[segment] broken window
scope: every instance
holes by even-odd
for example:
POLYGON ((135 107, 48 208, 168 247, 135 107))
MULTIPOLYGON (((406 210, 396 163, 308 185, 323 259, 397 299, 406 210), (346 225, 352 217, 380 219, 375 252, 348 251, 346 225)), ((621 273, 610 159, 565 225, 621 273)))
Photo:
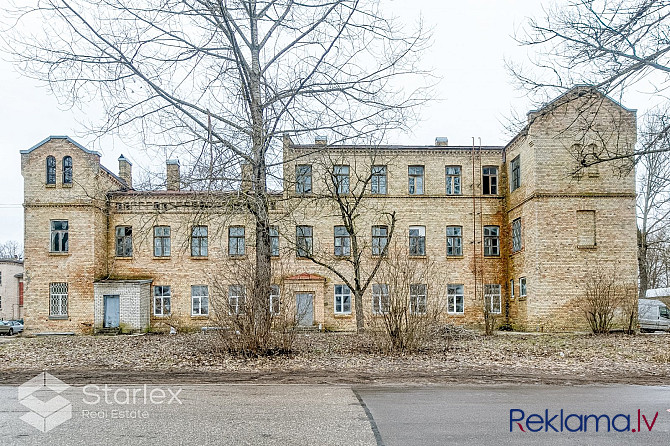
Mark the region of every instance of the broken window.
POLYGON ((56 185, 56 159, 52 156, 48 156, 46 159, 46 184, 52 185, 56 185))
POLYGON ((447 226, 446 230, 447 252, 447 256, 463 256, 462 247, 462 226, 447 226))
POLYGON ((69 238, 68 234, 69 228, 67 220, 51 220, 51 236, 50 251, 56 253, 64 253, 68 252, 69 244, 68 242, 69 238))
POLYGON ((65 156, 62 161, 62 166, 63 184, 72 184, 73 179, 73 175, 72 168, 73 170, 72 162, 72 158, 69 156, 65 156))
POLYGON ((208 285, 191 285, 192 299, 192 316, 204 316, 208 315, 209 311, 208 298, 208 285))
POLYGON ((425 248, 425 226, 409 226, 409 256, 425 256, 426 253, 425 248))
POLYGON ((245 228, 238 226, 229 227, 228 235, 229 235, 228 245, 229 256, 243 256, 245 253, 245 228))
POLYGON ((520 173, 520 155, 516 156, 510 163, 511 179, 511 191, 515 190, 521 186, 520 173))
POLYGON ((116 226, 116 257, 132 257, 133 253, 132 244, 132 226, 116 226))
POLYGON ((345 227, 346 226, 334 226, 334 256, 350 256, 350 235, 345 227))
POLYGON ((50 317, 67 317, 68 313, 68 284, 63 282, 61 283, 50 283, 50 317))
POLYGON ((501 286, 498 284, 486 284, 484 289, 485 293, 484 297, 485 299, 485 307, 488 311, 492 313, 497 314, 501 313, 501 286))
POLYGON ((461 284, 447 284, 448 306, 448 313, 455 314, 464 314, 464 286, 461 284))
POLYGON ((351 314, 351 293, 350 288, 346 285, 334 285, 334 310, 335 314, 351 314))
POLYGON ((484 226, 484 256, 500 256, 499 231, 499 226, 484 226))
POLYGON ((312 255, 313 241, 313 231, 311 226, 296 226, 296 253, 297 257, 308 257, 312 255))
POLYGON ((427 289, 427 284, 410 284, 410 314, 426 314, 427 289))
POLYGON ((371 194, 387 194, 387 166, 372 166, 371 187, 371 194))
POLYGON ((350 167, 347 165, 336 165, 333 169, 333 178, 335 189, 337 194, 349 194, 349 189, 350 177, 349 179, 350 167))
POLYGON ((424 188, 424 166, 408 166, 409 188, 409 195, 422 195, 424 188))
POLYGON ((191 255, 194 257, 206 257, 208 254, 208 226, 195 226, 192 228, 191 247, 191 255))
POLYGON ((521 250, 522 246, 521 220, 522 219, 518 218, 513 220, 512 227, 512 252, 517 252, 521 250))
POLYGON ((171 311, 171 286, 154 286, 154 316, 166 316, 170 315, 171 311))
POLYGON ((279 234, 277 226, 271 226, 269 229, 270 242, 271 256, 275 257, 279 257, 279 234))
POLYGON ((270 285, 270 312, 272 315, 276 315, 280 314, 280 289, 278 285, 270 285))
POLYGON ((389 313, 390 309, 390 301, 389 288, 388 284, 373 284, 372 291, 372 312, 375 314, 385 314, 389 313))
POLYGON ((170 226, 154 226, 154 257, 169 257, 171 254, 171 230, 170 226))
POLYGON ((298 165, 296 168, 296 194, 308 194, 312 192, 312 165, 298 165))
POLYGON ((385 249, 388 242, 388 226, 372 226, 372 256, 379 256, 383 254, 385 249))
POLYGON ((446 166, 446 195, 456 195, 461 194, 461 166, 446 166))
POLYGON ((583 210, 577 212, 578 242, 578 246, 583 247, 596 247, 596 231, 595 210, 583 210))
POLYGON ((233 314, 238 315, 245 313, 245 287, 242 285, 230 285, 228 289, 229 299, 229 314, 233 314))
POLYGON ((494 166, 483 167, 482 173, 483 175, 483 195, 497 195, 497 189, 498 181, 497 183, 498 173, 498 168, 494 166))

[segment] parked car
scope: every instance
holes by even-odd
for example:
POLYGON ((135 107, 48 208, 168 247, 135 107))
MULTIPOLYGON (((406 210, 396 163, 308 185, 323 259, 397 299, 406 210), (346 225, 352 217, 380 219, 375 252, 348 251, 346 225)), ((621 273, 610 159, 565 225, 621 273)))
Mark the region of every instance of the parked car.
POLYGON ((24 325, 17 321, 0 321, 0 335, 9 335, 9 336, 20 333, 24 330, 24 325))
POLYGON ((658 331, 656 330, 670 331, 670 311, 664 303, 658 300, 646 299, 639 299, 638 304, 638 315, 640 331, 658 331))

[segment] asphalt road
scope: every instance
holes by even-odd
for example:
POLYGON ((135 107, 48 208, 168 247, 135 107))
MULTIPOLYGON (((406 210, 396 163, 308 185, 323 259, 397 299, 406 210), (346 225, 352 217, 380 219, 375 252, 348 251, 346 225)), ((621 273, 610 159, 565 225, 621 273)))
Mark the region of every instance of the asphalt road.
POLYGON ((40 378, 32 386, 0 386, 0 445, 70 445, 113 444, 118 446, 147 444, 298 445, 516 445, 560 445, 565 444, 612 445, 623 444, 670 445, 670 387, 616 386, 583 386, 579 387, 471 385, 398 387, 389 386, 277 385, 131 385, 58 387, 58 383, 40 378), (582 420, 591 414, 605 418, 582 420), (561 408, 564 420, 562 433, 560 417, 561 408), (579 431, 567 432, 568 427, 579 431), (640 421, 638 433, 638 408, 640 421))

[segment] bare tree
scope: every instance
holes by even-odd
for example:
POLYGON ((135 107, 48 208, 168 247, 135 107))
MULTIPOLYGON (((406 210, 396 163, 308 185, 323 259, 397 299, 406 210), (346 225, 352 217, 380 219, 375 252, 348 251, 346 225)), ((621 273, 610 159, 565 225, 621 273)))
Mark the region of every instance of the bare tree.
MULTIPOLYGON (((670 86, 668 75, 670 68, 670 2, 663 0, 573 0, 567 5, 557 5, 545 11, 544 17, 529 20, 526 27, 516 36, 520 44, 532 47, 538 55, 530 69, 517 63, 508 63, 508 67, 522 88, 526 89, 540 103, 559 92, 580 84, 594 85, 601 92, 619 98, 634 85, 642 86, 658 99, 668 97, 664 93, 670 86)), ((657 129, 656 137, 645 140, 633 153, 604 150, 598 153, 582 153, 579 162, 585 166, 616 159, 628 159, 633 155, 667 151, 668 147, 658 146, 657 141, 664 138, 670 129, 670 121, 657 129)), ((667 100, 663 108, 667 109, 667 100)))
MULTIPOLYGON (((5 16, 15 20, 2 38, 22 73, 47 82, 59 98, 72 105, 82 105, 97 99, 104 105, 106 118, 94 133, 122 132, 125 137, 138 137, 146 147, 158 147, 168 159, 179 155, 190 168, 184 183, 197 190, 215 191, 239 189, 243 166, 248 170, 248 186, 242 195, 246 209, 255 221, 255 259, 253 296, 247 295, 257 308, 255 322, 263 333, 272 325, 269 304, 271 269, 270 255, 269 188, 278 189, 281 173, 281 135, 285 132, 295 136, 327 131, 340 141, 374 138, 393 128, 404 128, 412 124, 414 108, 426 99, 425 73, 417 67, 418 57, 427 40, 420 26, 414 31, 406 32, 407 27, 383 16, 376 0, 336 0, 325 2, 214 0, 156 0, 139 3, 128 0, 35 0, 34 5, 5 11, 5 16)), ((214 207, 226 213, 227 201, 214 207)))
POLYGON ((22 244, 14 240, 9 240, 0 244, 0 258, 7 259, 17 259, 15 260, 23 259, 23 249, 22 244))

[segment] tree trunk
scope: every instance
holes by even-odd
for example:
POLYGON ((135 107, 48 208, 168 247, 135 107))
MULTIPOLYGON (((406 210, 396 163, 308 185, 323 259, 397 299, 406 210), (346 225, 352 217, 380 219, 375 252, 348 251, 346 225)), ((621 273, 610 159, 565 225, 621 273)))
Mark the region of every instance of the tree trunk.
POLYGON ((638 298, 645 298, 648 285, 648 275, 647 252, 647 248, 646 235, 642 231, 638 229, 638 257, 639 279, 639 291, 638 298))

